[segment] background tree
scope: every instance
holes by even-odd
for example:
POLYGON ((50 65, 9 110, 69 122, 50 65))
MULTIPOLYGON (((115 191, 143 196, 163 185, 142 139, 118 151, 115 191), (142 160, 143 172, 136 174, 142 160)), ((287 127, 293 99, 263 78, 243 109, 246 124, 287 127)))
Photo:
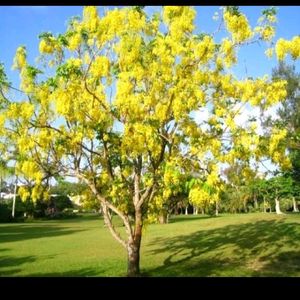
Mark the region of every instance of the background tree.
POLYGON ((272 70, 272 77, 274 80, 281 79, 287 81, 287 88, 286 86, 287 94, 286 99, 281 106, 277 111, 279 118, 273 121, 270 116, 265 120, 264 125, 265 127, 271 129, 275 124, 275 126, 287 129, 287 133, 285 141, 288 147, 289 155, 291 160, 292 168, 291 172, 294 179, 300 184, 300 74, 296 72, 295 65, 289 64, 283 61, 279 61, 278 66, 272 70))
POLYGON ((261 205, 263 212, 266 212, 268 207, 270 212, 271 212, 270 198, 268 186, 268 181, 264 178, 258 178, 252 182, 251 185, 251 190, 258 195, 258 200, 262 201, 261 205))
POLYGON ((224 175, 226 176, 228 184, 232 187, 227 190, 229 198, 232 197, 232 201, 235 203, 234 206, 240 210, 242 204, 244 213, 248 211, 247 203, 253 201, 255 209, 258 206, 257 201, 257 195, 255 187, 255 183, 257 171, 251 169, 248 162, 237 161, 235 164, 229 167, 224 170, 224 175))
POLYGON ((293 168, 294 176, 299 179, 300 169, 300 165, 299 160, 300 156, 299 151, 300 153, 300 74, 295 71, 295 65, 289 65, 284 62, 280 62, 277 68, 273 68, 272 75, 274 79, 282 79, 287 81, 287 94, 286 101, 282 102, 282 107, 278 109, 278 114, 280 118, 276 121, 286 128, 287 128, 288 132, 287 138, 289 149, 291 156, 291 160, 293 168))
POLYGON ((50 190, 51 194, 55 194, 67 196, 70 195, 79 195, 83 193, 88 187, 85 183, 77 182, 70 182, 63 179, 59 179, 56 185, 52 185, 50 188, 50 190))
POLYGON ((287 174, 282 174, 284 175, 279 175, 272 178, 268 180, 268 189, 270 198, 274 201, 275 201, 275 210, 277 214, 282 214, 282 212, 280 208, 280 202, 282 199, 289 198, 291 199, 294 193, 293 181, 292 177, 287 174))
MULTIPOLYGON (((283 100, 286 96, 285 81, 262 78, 239 80, 232 75, 231 69, 237 62, 237 52, 240 47, 258 40, 270 41, 274 34, 273 25, 275 19, 273 10, 263 10, 263 21, 258 28, 252 29, 245 15, 236 7, 224 7, 221 27, 228 36, 220 41, 214 35, 195 32, 195 11, 192 7, 164 7, 162 13, 148 17, 141 7, 128 7, 105 12, 101 18, 95 7, 84 7, 83 18, 72 18, 66 32, 56 36, 48 32, 40 35, 41 66, 31 66, 27 60, 26 47, 17 48, 14 67, 20 71, 21 83, 20 87, 27 99, 23 101, 10 101, 5 107, 0 120, 0 132, 19 154, 17 168, 19 175, 30 178, 33 184, 31 190, 22 189, 22 200, 30 197, 34 200, 49 197, 49 179, 58 175, 76 177, 87 185, 100 203, 106 224, 114 237, 127 251, 129 277, 139 274, 140 249, 143 224, 151 213, 152 203, 162 187, 167 169, 183 164, 185 168, 202 172, 203 168, 210 170, 206 182, 211 186, 216 186, 220 173, 219 163, 234 164, 236 160, 259 160, 267 156, 284 167, 290 167, 280 142, 285 136, 287 131, 275 127, 270 136, 256 135, 254 120, 240 126, 234 121, 244 105, 266 109, 283 100), (196 122, 192 115, 201 108, 209 110, 209 121, 196 122), (118 232, 111 221, 110 212, 117 214, 124 223, 125 232, 118 232)), ((277 49, 279 58, 292 51, 290 46, 298 43, 297 38, 277 49)))

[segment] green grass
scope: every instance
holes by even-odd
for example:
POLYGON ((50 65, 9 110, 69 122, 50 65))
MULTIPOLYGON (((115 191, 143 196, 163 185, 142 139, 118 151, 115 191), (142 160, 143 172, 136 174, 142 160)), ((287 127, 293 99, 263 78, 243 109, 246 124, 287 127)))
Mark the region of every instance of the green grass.
MULTIPOLYGON (((145 276, 300 276, 300 214, 290 214, 279 216, 272 214, 255 213, 251 214, 223 215, 219 217, 185 216, 173 217, 167 225, 148 225, 144 232, 141 254, 141 270, 145 276)), ((126 254, 124 249, 113 239, 108 230, 103 225, 103 220, 96 216, 87 216, 79 218, 16 224, 0 224, 0 276, 126 276, 126 254)))

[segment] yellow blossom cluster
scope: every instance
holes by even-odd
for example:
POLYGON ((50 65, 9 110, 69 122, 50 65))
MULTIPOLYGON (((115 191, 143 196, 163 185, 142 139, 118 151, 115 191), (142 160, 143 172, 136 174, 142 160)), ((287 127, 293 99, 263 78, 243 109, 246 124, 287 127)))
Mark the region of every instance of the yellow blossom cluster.
POLYGON ((276 53, 278 60, 283 60, 287 54, 290 54, 291 55, 293 59, 298 59, 300 56, 300 36, 296 36, 291 40, 290 41, 280 38, 277 42, 275 48, 276 53))
POLYGON ((27 58, 26 52, 26 48, 23 46, 19 46, 16 52, 16 54, 14 60, 13 68, 15 69, 19 69, 20 70, 24 68, 26 64, 26 56, 27 58))
POLYGON ((42 180, 43 176, 42 172, 41 172, 39 167, 35 161, 30 160, 26 160, 22 162, 21 162, 16 165, 16 169, 18 173, 22 175, 28 177, 26 178, 31 178, 35 180, 36 184, 40 184, 42 180))
POLYGON ((223 39, 221 46, 221 52, 224 56, 223 62, 224 61, 226 67, 231 67, 232 65, 233 64, 237 62, 236 54, 235 54, 233 42, 230 39, 227 38, 223 39))
POLYGON ((132 30, 137 32, 141 30, 145 27, 146 23, 146 19, 144 13, 142 16, 137 10, 129 9, 127 15, 127 22, 126 29, 132 30))
POLYGON ((225 8, 223 16, 227 30, 232 34, 232 36, 234 43, 240 43, 245 41, 252 37, 252 33, 251 28, 245 15, 241 13, 239 15, 233 14, 227 10, 225 8))
POLYGON ((95 32, 98 28, 99 22, 99 18, 97 10, 98 9, 94 6, 85 6, 83 10, 83 27, 89 31, 91 32, 95 32))
POLYGON ((18 190, 18 194, 23 202, 24 201, 25 201, 30 198, 30 192, 27 187, 23 186, 22 186, 21 187, 20 186, 18 190))
POLYGON ((92 76, 95 76, 93 77, 98 78, 103 77, 108 75, 110 66, 110 63, 108 58, 104 56, 99 56, 97 57, 96 57, 91 66, 90 73, 91 71, 92 76))
POLYGON ((259 78, 255 80, 247 80, 243 82, 237 82, 236 85, 242 101, 247 102, 249 101, 251 105, 258 105, 262 104, 263 99, 266 108, 277 103, 282 100, 286 97, 286 80, 278 80, 273 82, 269 82, 266 77, 264 78, 259 78))
POLYGON ((287 134, 287 130, 285 129, 280 129, 274 128, 271 133, 270 141, 269 146, 269 151, 271 155, 274 152, 278 146, 280 142, 281 141, 285 138, 287 134))
POLYGON ((196 13, 194 9, 190 7, 186 6, 165 6, 163 9, 163 19, 168 26, 169 24, 170 33, 173 38, 178 41, 179 40, 183 37, 185 33, 189 33, 193 31, 194 27, 193 23, 196 13))
POLYGON ((201 63, 206 63, 213 57, 215 49, 215 45, 212 37, 207 35, 198 43, 197 43, 194 49, 194 53, 197 60, 198 58, 201 63))
POLYGON ((55 39, 54 37, 50 37, 46 39, 43 39, 40 41, 39 48, 40 53, 45 54, 52 54, 54 52, 55 48, 55 39))

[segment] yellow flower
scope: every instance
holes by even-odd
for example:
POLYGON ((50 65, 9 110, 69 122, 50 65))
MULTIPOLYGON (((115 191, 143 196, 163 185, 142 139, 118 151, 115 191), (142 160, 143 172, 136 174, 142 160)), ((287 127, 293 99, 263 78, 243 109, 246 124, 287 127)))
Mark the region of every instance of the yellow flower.
POLYGON ((238 15, 231 14, 228 10, 225 10, 224 15, 224 19, 227 30, 231 33, 233 38, 234 42, 240 43, 243 42, 252 37, 252 32, 247 19, 245 15, 242 14, 238 15))
POLYGON ((110 63, 107 57, 102 56, 98 56, 92 64, 91 67, 90 71, 93 76, 97 78, 105 76, 107 76, 109 72, 110 67, 110 63))
POLYGON ((51 54, 54 52, 54 38, 52 38, 46 41, 45 39, 42 39, 39 45, 39 49, 40 53, 44 53, 51 54))
POLYGON ((269 41, 274 37, 275 33, 275 31, 273 27, 269 26, 266 26, 268 27, 265 27, 262 31, 261 35, 263 39, 263 40, 268 41, 269 41))
POLYGON ((72 52, 73 51, 78 48, 81 42, 81 38, 80 33, 76 33, 74 34, 69 38, 68 43, 68 50, 69 48, 72 52))
POLYGON ((16 54, 14 60, 13 68, 16 69, 20 69, 20 70, 25 67, 26 63, 26 48, 23 46, 19 46, 16 52, 16 54))
POLYGON ((271 58, 273 56, 274 52, 274 48, 270 48, 266 50, 265 53, 267 57, 271 58))

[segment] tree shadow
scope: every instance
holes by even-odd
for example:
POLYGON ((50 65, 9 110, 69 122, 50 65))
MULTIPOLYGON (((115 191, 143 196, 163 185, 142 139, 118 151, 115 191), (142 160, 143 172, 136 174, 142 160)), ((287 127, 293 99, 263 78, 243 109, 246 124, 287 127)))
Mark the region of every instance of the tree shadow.
POLYGON ((245 276, 293 276, 297 273, 300 277, 300 255, 299 246, 300 230, 298 223, 284 223, 283 221, 272 220, 236 225, 229 225, 221 228, 199 231, 192 234, 179 236, 170 238, 158 238, 148 245, 153 248, 147 254, 158 255, 168 254, 164 261, 163 265, 147 271, 155 276, 221 276, 218 274, 227 274, 224 276, 241 276, 240 271, 244 272, 245 276), (288 248, 289 252, 285 252, 284 248, 288 248), (239 271, 235 272, 238 267, 239 271))
POLYGON ((101 274, 104 274, 105 270, 100 269, 102 270, 91 268, 84 268, 80 269, 76 269, 63 272, 40 273, 35 273, 28 275, 31 277, 94 277, 101 276, 101 274))
POLYGON ((0 248, 0 252, 3 252, 11 250, 7 248, 2 248, 1 250, 0 248))
POLYGON ((23 269, 19 268, 14 268, 19 266, 26 263, 30 263, 36 261, 36 257, 34 256, 16 257, 18 258, 11 256, 4 256, 0 258, 0 276, 8 276, 13 275, 20 272, 23 269), (5 268, 9 268, 9 270, 5 270, 5 268))
MULTIPOLYGON (((79 222, 77 223, 88 221, 103 220, 103 218, 101 215, 97 214, 89 214, 85 215, 83 214, 79 214, 77 215, 71 216, 64 218, 53 219, 53 221, 57 221, 66 223, 70 222, 79 222)), ((52 219, 48 219, 47 221, 52 221, 52 219)))
MULTIPOLYGON (((282 252, 275 256, 271 258, 270 259, 269 263, 266 264, 263 269, 264 273, 268 276, 272 276, 273 273, 274 275, 275 270, 279 270, 283 268, 284 266, 284 268, 289 275, 290 276, 295 276, 299 277, 300 275, 300 250, 298 251, 290 251, 282 252)), ((283 273, 278 273, 277 276, 285 276, 285 274, 283 273)))
POLYGON ((181 222, 202 220, 206 219, 210 219, 214 218, 214 216, 210 216, 204 215, 205 216, 199 215, 185 215, 183 216, 171 216, 169 219, 169 223, 177 223, 181 222))
MULTIPOLYGON (((103 270, 88 268, 77 269, 63 272, 51 272, 47 273, 43 272, 35 273, 27 275, 18 275, 18 273, 22 271, 20 265, 33 262, 37 260, 37 257, 33 256, 18 257, 6 256, 0 258, 0 276, 7 276, 30 277, 87 277, 98 276, 102 274, 106 270, 103 270)), ((42 258, 47 259, 52 259, 56 256, 52 255, 46 255, 42 258)))
POLYGON ((72 229, 67 228, 69 227, 65 227, 54 225, 44 225, 38 226, 35 224, 18 225, 8 226, 1 226, 0 231, 0 243, 7 242, 12 242, 40 238, 45 238, 64 235, 75 233, 80 231, 84 231, 85 229, 80 228, 72 229))

